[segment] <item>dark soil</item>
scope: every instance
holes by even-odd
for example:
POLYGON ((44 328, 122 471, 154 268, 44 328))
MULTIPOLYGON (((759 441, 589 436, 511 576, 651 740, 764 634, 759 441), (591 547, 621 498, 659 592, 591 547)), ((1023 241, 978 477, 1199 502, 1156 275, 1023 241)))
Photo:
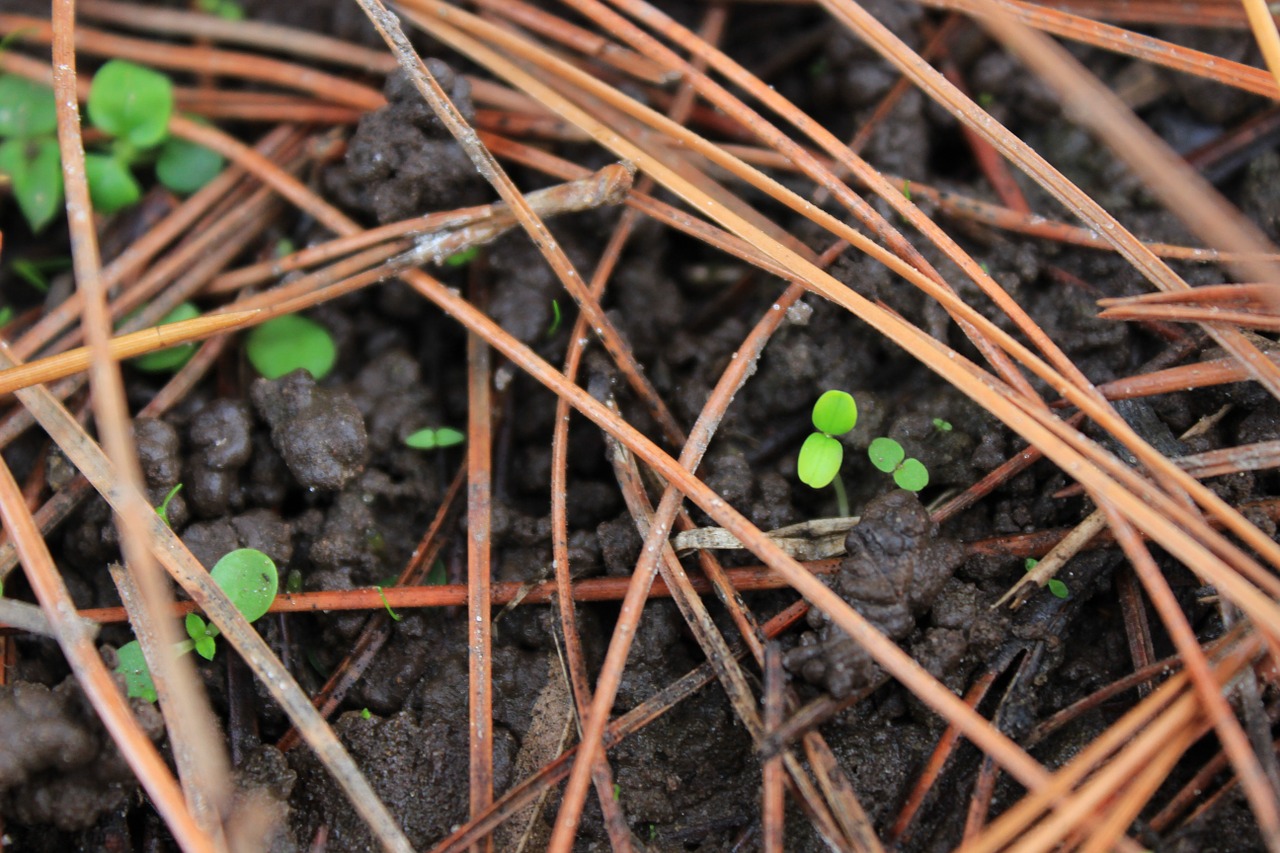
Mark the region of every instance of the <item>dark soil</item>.
MULTIPOLYGON (((1081 498, 1055 498, 1069 480, 1043 461, 939 529, 919 501, 866 464, 865 448, 875 436, 893 436, 930 469, 925 503, 969 486, 1022 447, 1007 429, 845 312, 811 298, 776 335, 725 419, 700 475, 764 530, 836 513, 832 495, 800 485, 794 466, 814 399, 831 387, 855 394, 859 426, 844 438, 852 512, 864 515, 832 586, 957 693, 990 666, 1017 672, 982 709, 1016 739, 1058 709, 1131 671, 1114 585, 1119 552, 1089 551, 1066 566, 1067 600, 1040 593, 1015 616, 989 607, 1025 570, 1021 559, 966 556, 964 542, 1078 524, 1093 508, 1081 498)), ((254 381, 237 352, 173 414, 134 427, 149 491, 156 504, 179 482, 170 523, 206 567, 237 546, 263 549, 308 592, 384 585, 404 567, 462 458, 460 449, 424 452, 403 445, 417 428, 467 423, 463 334, 451 320, 394 281, 310 312, 336 335, 340 357, 334 373, 318 384, 305 373, 254 381)), ((0 816, 14 850, 169 848, 170 843, 49 643, 20 639, 18 667, 0 693, 0 816)), ((467 783, 465 619, 454 609, 406 612, 336 718, 335 729, 417 846, 428 847, 465 820, 467 783)), ((688 240, 645 225, 635 233, 605 304, 679 422, 690 426, 725 365, 783 286, 757 276, 731 300, 720 282, 745 272, 688 240)), ((753 747, 718 687, 710 686, 610 752, 620 804, 637 839, 655 850, 757 849, 760 773, 753 747)), ((1116 256, 1012 236, 963 223, 945 223, 1095 382, 1132 374, 1167 346, 1136 325, 1097 320, 1095 298, 1144 290, 1138 275, 1116 256), (1053 267, 1087 281, 1097 292, 1062 285, 1053 267)), ((301 747, 282 756, 272 746, 288 729, 282 713, 229 652, 199 668, 229 731, 243 796, 259 798, 279 817, 270 849, 367 850, 370 836, 312 755, 301 747)), ((403 80, 386 84, 391 105, 353 128, 345 159, 316 178, 332 199, 371 225, 490 199, 491 193, 403 80)), ((1043 86, 973 32, 956 41, 956 62, 994 112, 1144 238, 1192 242, 1124 170, 1062 116, 1043 86)), ((491 532, 495 580, 532 581, 551 574, 548 474, 555 398, 504 366, 491 532)), ((832 29, 820 49, 768 81, 847 138, 897 78, 881 61, 809 10, 765 7, 731 16, 727 49, 756 63, 818 27, 832 29)), ((945 725, 897 684, 886 684, 821 728, 879 830, 888 828, 945 725)), ((554 610, 525 604, 499 618, 493 650, 496 785, 512 784, 539 698, 560 675, 554 610)), ((630 574, 640 546, 595 428, 574 420, 568 497, 574 574, 630 574)), ((1171 440, 1177 453, 1280 438, 1280 406, 1248 385, 1161 396, 1123 409, 1154 441, 1171 440), (1173 438, 1229 401, 1235 407, 1203 435, 1180 444, 1173 438)), ((991 197, 951 119, 912 93, 872 138, 865 156, 883 170, 981 197, 991 197)), ((561 363, 572 317, 548 337, 556 281, 519 234, 485 249, 480 272, 491 280, 491 315, 554 363, 561 363)), ((781 640, 801 698, 840 696, 877 682, 880 672, 856 644, 817 615, 781 640)), ((371 618, 367 613, 268 616, 257 625, 305 689, 317 690, 371 618)), ((704 658, 671 603, 647 606, 615 710, 632 708, 698 665, 704 658)), ((103 568, 119 554, 106 505, 95 497, 49 539, 80 607, 118 603, 103 568)), ((1181 149, 1213 137, 1258 105, 1169 74, 1170 90, 1143 114, 1181 149)), ((833 269, 839 278, 967 353, 959 331, 934 304, 869 260, 848 253, 833 269)), ((905 850, 946 850, 957 843, 980 755, 964 746, 925 807, 905 850)), ((1273 237, 1280 223, 1279 156, 1268 150, 1213 176, 1273 237)), ((1258 845, 1249 811, 1231 797, 1162 847, 1167 850, 1247 850, 1258 845)), ((350 2, 249 3, 254 17, 316 26, 374 43, 350 2)), ((618 212, 604 210, 555 223, 553 231, 581 272, 591 270, 618 212)), ((1128 706, 1099 708, 1034 750, 1046 765, 1066 761, 1128 706)), ((581 607, 583 639, 593 672, 603 658, 617 605, 581 607)), ((1173 563, 1165 566, 1204 639, 1222 631, 1215 609, 1196 603, 1194 577, 1173 563)), ((64 235, 31 242, 8 207, 0 214, 10 258, 57 252, 64 235)), ((1277 494, 1275 476, 1261 472, 1212 483, 1233 504, 1277 494)), ((1223 55, 1255 57, 1244 33, 1166 33, 1223 55)), ((885 0, 867 5, 918 48, 921 11, 885 0)), ((464 575, 465 521, 452 526, 442 562, 453 583, 464 575)), ((793 809, 787 822, 788 850, 823 849, 804 818, 793 809)), ((606 848, 598 804, 590 803, 578 848, 606 848)), ((762 620, 795 601, 792 592, 750 597, 762 620)), ((20 473, 30 469, 40 445, 28 438, 7 454, 20 473)), ((431 67, 468 112, 468 85, 442 65, 431 67)), ((615 383, 623 413, 639 426, 651 424, 641 405, 615 383)), ((148 400, 159 380, 129 371, 131 400, 148 400)), ((1125 63, 1086 51, 1091 67, 1113 80, 1125 63)), ((1224 280, 1217 268, 1181 266, 1192 284, 1224 280)), ((37 299, 10 275, 0 285, 21 306, 37 299)), ((604 358, 588 358, 585 379, 613 374, 604 358)), ((108 650, 132 638, 125 627, 103 631, 108 650)), ((994 805, 1000 810, 1020 793, 1002 781, 994 805)), ((1034 187, 1025 187, 1037 211, 1057 211, 1034 187)), ((324 236, 305 222, 286 225, 305 240, 324 236)), ((921 242, 921 251, 949 277, 954 268, 921 242)), ((595 164, 601 156, 568 146, 562 155, 595 164)), ((522 188, 547 181, 515 170, 522 188)), ((66 462, 50 459, 51 486, 66 462)), ((468 271, 442 271, 461 287, 468 271)), ((5 594, 26 595, 16 575, 5 594)))

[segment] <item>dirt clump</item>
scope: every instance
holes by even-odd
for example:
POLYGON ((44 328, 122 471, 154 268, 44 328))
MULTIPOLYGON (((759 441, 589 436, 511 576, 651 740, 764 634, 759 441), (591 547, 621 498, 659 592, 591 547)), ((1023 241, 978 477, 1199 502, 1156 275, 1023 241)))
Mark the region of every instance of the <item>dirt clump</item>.
POLYGON ((250 395, 256 410, 270 426, 272 443, 280 453, 291 473, 304 488, 328 491, 337 491, 363 469, 367 456, 367 435, 361 413, 349 395, 319 387, 309 373, 301 369, 275 380, 259 379, 251 386, 250 395))
MULTIPOLYGON (((74 679, 69 678, 53 689, 29 681, 0 686, 0 815, 19 824, 52 825, 66 832, 92 827, 102 814, 127 804, 137 786, 136 779, 74 679)), ((132 709, 149 737, 158 740, 163 732, 163 721, 154 705, 135 700, 132 709)))
MULTIPOLYGON (((860 521, 846 536, 846 555, 837 573, 828 580, 828 585, 885 634, 897 641, 905 638, 913 632, 918 617, 928 611, 964 556, 959 544, 942 536, 914 494, 896 489, 866 506, 860 521)), ((786 654, 785 663, 790 671, 842 698, 873 681, 878 670, 869 654, 816 608, 810 610, 808 621, 813 630, 802 635, 800 645, 786 654)), ((941 644, 954 645, 955 628, 941 628, 948 636, 930 636, 926 641, 931 656, 955 654, 936 647, 941 644)))

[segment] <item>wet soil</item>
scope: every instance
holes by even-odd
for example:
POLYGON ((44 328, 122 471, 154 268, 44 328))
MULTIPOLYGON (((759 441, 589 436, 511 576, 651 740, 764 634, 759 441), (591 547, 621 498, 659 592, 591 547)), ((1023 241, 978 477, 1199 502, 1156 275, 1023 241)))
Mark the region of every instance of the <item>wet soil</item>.
MULTIPOLYGON (((800 485, 794 467, 814 399, 831 387, 856 395, 860 424, 842 440, 853 468, 845 481, 854 513, 864 515, 832 586, 958 693, 983 671, 1023 661, 1000 685, 1000 706, 982 707, 1015 739, 1056 710, 1131 671, 1114 584, 1122 559, 1110 550, 1086 552, 1066 566, 1067 600, 1040 593, 1014 617, 989 607, 1024 571, 1022 558, 972 556, 964 542, 1077 524, 1093 509, 1084 499, 1054 497, 1069 481, 1042 461, 940 528, 917 500, 865 463, 870 440, 890 435, 930 469, 924 504, 971 485, 1022 446, 1008 430, 852 317, 811 297, 777 333, 726 418, 699 474, 764 530, 836 513, 833 495, 800 485)), ((181 482, 168 518, 205 566, 236 546, 261 548, 307 591, 384 585, 404 567, 462 458, 460 449, 423 452, 403 445, 415 429, 466 424, 464 337, 454 323, 395 282, 309 312, 335 334, 340 356, 333 374, 317 384, 306 373, 255 381, 236 352, 172 414, 134 427, 148 488, 156 503, 181 482)), ((0 816, 16 850, 165 848, 170 844, 48 643, 22 638, 12 687, 0 688, 0 816)), ((430 846, 466 818, 466 624, 456 609, 406 612, 336 718, 336 730, 417 847, 430 846)), ((745 270, 680 237, 644 225, 635 232, 605 305, 678 420, 688 427, 746 333, 783 287, 758 275, 726 296, 745 270)), ((637 840, 655 851, 758 848, 760 762, 720 690, 709 686, 610 752, 618 799, 637 840)), ((1012 236, 965 223, 946 224, 1095 382, 1132 374, 1167 346, 1137 326, 1097 320, 1095 298, 1142 291, 1140 277, 1115 256, 1012 236), (1092 287, 1064 286, 1059 270, 1092 287)), ((288 727, 280 711, 229 652, 199 667, 218 712, 225 713, 242 796, 266 803, 278 819, 269 849, 367 850, 371 840, 340 793, 305 748, 282 755, 272 747, 288 727)), ((402 79, 387 84, 390 105, 352 128, 345 159, 315 178, 330 197, 369 225, 488 199, 490 193, 402 79)), ((1192 242, 1131 178, 1061 115, 1046 89, 971 31, 955 42, 957 64, 993 112, 1145 238, 1192 242)), ((495 580, 536 581, 550 574, 549 470, 554 397, 503 366, 491 535, 495 580)), ((821 727, 878 830, 893 819, 944 726, 906 691, 888 683, 821 727)), ((502 614, 493 641, 496 787, 516 781, 521 751, 531 744, 536 702, 561 678, 553 610, 529 604, 502 614)), ((575 575, 629 575, 641 547, 594 427, 574 421, 568 497, 575 575)), ((768 81, 844 136, 861 124, 897 77, 866 48, 832 30, 804 60, 775 70, 768 81)), ((880 169, 990 199, 951 118, 911 93, 872 137, 865 156, 880 169)), ((1244 385, 1161 396, 1123 410, 1156 441, 1170 439, 1230 402, 1227 415, 1175 453, 1280 438, 1280 405, 1244 385)), ((573 315, 548 335, 557 285, 523 237, 506 237, 483 251, 479 273, 491 280, 491 312, 509 332, 559 364, 573 315)), ((800 697, 843 696, 881 680, 867 655, 817 615, 781 640, 800 697)), ((615 710, 632 708, 698 665, 703 657, 671 603, 647 606, 615 710)), ((371 617, 361 612, 267 617, 258 626, 306 689, 317 689, 371 617)), ((50 538, 79 606, 116 604, 104 567, 119 555, 106 504, 95 497, 50 538)), ((1169 87, 1143 114, 1181 150, 1214 136, 1258 105, 1161 72, 1169 87)), ((834 274, 967 354, 973 350, 935 305, 869 260, 846 254, 834 274)), ((964 746, 926 806, 904 850, 950 850, 960 832, 979 755, 964 746)), ((828 27, 814 11, 772 8, 734 17, 725 44, 755 68, 780 49, 828 27)), ((1274 237, 1280 221, 1279 156, 1267 150, 1214 177, 1274 237)), ((1248 809, 1232 797, 1161 846, 1163 850, 1248 850, 1257 843, 1248 809)), ((350 2, 263 2, 251 14, 373 41, 350 2)), ((618 213, 603 210, 556 223, 552 230, 581 271, 590 271, 618 213)), ((1034 749, 1047 765, 1067 760, 1125 709, 1123 701, 1094 711, 1034 749)), ((593 673, 602 659, 617 605, 583 605, 580 626, 593 673)), ((1204 639, 1223 630, 1214 610, 1196 601, 1194 577, 1173 563, 1165 566, 1204 639)), ((1233 504, 1276 494, 1276 477, 1260 473, 1221 478, 1212 485, 1233 504)), ((1257 61, 1242 34, 1166 33, 1185 44, 1257 61)), ((868 6, 917 48, 922 12, 888 0, 868 6)), ((441 562, 455 583, 465 572, 465 521, 456 522, 441 562)), ((788 813, 788 850, 823 849, 802 815, 788 813)), ((590 803, 578 847, 607 848, 598 805, 590 803)), ((750 597, 762 620, 795 601, 792 592, 750 597)), ((31 468, 40 444, 28 438, 6 455, 21 474, 31 468)), ((130 399, 141 404, 157 389, 156 378, 130 371, 130 399)), ((644 408, 614 383, 624 415, 648 430, 644 408)), ((434 64, 446 87, 469 111, 468 84, 434 64)), ((1126 63, 1089 53, 1090 65, 1115 81, 1126 63)), ((1216 268, 1179 266, 1191 283, 1224 280, 1216 268)), ((59 250, 54 246, 6 240, 16 257, 59 250)), ((0 280, 19 306, 37 301, 11 277, 0 280)), ((131 638, 126 628, 103 631, 106 652, 131 638)), ((997 812, 1019 793, 1002 780, 993 806, 997 812)), ((585 378, 613 375, 603 359, 590 357, 585 378)), ((953 281, 953 267, 922 243, 923 254, 953 281)), ((1023 183, 1035 209, 1056 210, 1035 188, 1023 183)), ((7 235, 25 233, 8 208, 0 222, 7 235)), ((305 221, 287 226, 307 240, 324 236, 305 221)), ((600 157, 568 146, 560 153, 595 163, 600 157)), ((54 453, 48 468, 51 481, 67 468, 54 453)), ((442 270, 459 287, 471 270, 442 270)), ((522 188, 547 182, 515 170, 522 188)))

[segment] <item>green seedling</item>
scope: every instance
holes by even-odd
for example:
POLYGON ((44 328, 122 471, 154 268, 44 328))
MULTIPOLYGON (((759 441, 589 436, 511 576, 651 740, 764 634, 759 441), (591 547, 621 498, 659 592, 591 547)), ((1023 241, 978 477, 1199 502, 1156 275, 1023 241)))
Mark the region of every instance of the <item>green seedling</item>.
POLYGON ((950 432, 953 430, 953 426, 950 422, 943 419, 934 417, 932 420, 932 424, 937 431, 942 432, 950 432))
MULTIPOLYGON (((1059 579, 1052 578, 1047 581, 1045 585, 1052 595, 1060 599, 1067 599, 1070 595, 1069 589, 1065 583, 1059 579)), ((1025 572, 1030 572, 1040 562, 1034 558, 1026 558, 1024 565, 1025 572)))
MULTIPOLYGON (((195 342, 189 342, 142 355, 130 360, 130 364, 140 370, 152 373, 175 373, 187 363, 195 353, 198 346, 195 342)), ((177 306, 160 320, 158 325, 162 325, 194 319, 200 316, 199 308, 189 302, 184 302, 177 306)))
MULTIPOLYGON (((85 108, 91 123, 110 138, 103 148, 86 153, 85 170, 93 206, 106 215, 135 203, 141 196, 141 188, 133 170, 154 162, 159 180, 177 193, 190 193, 204 185, 222 169, 224 158, 207 148, 169 137, 168 125, 174 109, 173 85, 167 76, 125 60, 110 60, 94 76, 85 108)), ((62 166, 56 137, 56 111, 53 90, 15 75, 0 75, 0 173, 8 176, 18 206, 34 231, 43 230, 57 214, 63 202, 62 166)))
MULTIPOLYGON (((223 590, 234 605, 249 622, 254 622, 269 610, 278 590, 278 573, 274 562, 265 554, 255 549, 237 549, 221 558, 210 573, 212 580, 223 590)), ((118 664, 116 670, 125 678, 127 695, 151 702, 156 701, 155 686, 138 642, 134 640, 121 647, 117 652, 118 664)), ((211 661, 216 651, 215 639, 220 632, 216 625, 208 623, 197 613, 189 613, 184 621, 188 639, 178 644, 174 650, 180 655, 193 651, 211 661)))
POLYGON ((73 261, 68 257, 57 257, 44 260, 34 261, 27 259, 19 259, 14 261, 11 266, 12 272, 40 293, 47 294, 51 285, 48 274, 60 272, 70 269, 73 261))
POLYGON ((455 429, 446 427, 438 428, 424 428, 409 435, 404 441, 407 446, 417 449, 429 450, 445 448, 462 444, 466 438, 465 434, 455 429))
POLYGON ((371 719, 372 715, 369 709, 366 707, 361 709, 360 715, 362 720, 367 720, 371 719))
POLYGON ((301 368, 306 369, 317 381, 328 375, 336 361, 337 351, 333 337, 325 327, 305 317, 293 314, 267 320, 252 330, 247 337, 245 346, 247 357, 258 373, 268 379, 275 379, 301 368))
POLYGON ((0 307, 0 328, 2 328, 10 323, 14 316, 14 312, 11 306, 0 307))
POLYGON ((917 493, 928 485, 929 479, 927 468, 915 458, 906 458, 904 448, 896 441, 885 436, 873 440, 868 449, 868 455, 873 465, 883 472, 892 474, 894 481, 900 488, 917 493))
POLYGON ((454 254, 446 258, 444 262, 446 266, 453 267, 461 267, 467 265, 479 255, 479 247, 474 246, 454 254))
POLYGON ((243 20, 246 14, 242 5, 234 0, 197 0, 196 7, 199 11, 228 20, 235 21, 243 20))
POLYGON ((183 483, 178 483, 168 492, 160 505, 156 509, 157 513, 166 526, 171 526, 167 513, 172 500, 183 487, 183 483))
POLYGON ((812 419, 816 431, 809 435, 802 446, 797 463, 797 473, 802 482, 817 490, 834 483, 840 515, 844 517, 849 515, 847 496, 839 474, 843 458, 843 446, 835 436, 842 435, 852 430, 857 420, 857 407, 854 398, 844 391, 829 390, 819 397, 813 408, 812 419))
POLYGON ((562 316, 560 307, 557 300, 553 299, 552 304, 553 319, 545 334, 547 338, 553 337, 560 328, 562 321, 562 316))
POLYGON ((390 605, 382 586, 376 586, 375 588, 379 595, 389 616, 395 621, 397 622, 401 621, 403 617, 394 611, 390 605))

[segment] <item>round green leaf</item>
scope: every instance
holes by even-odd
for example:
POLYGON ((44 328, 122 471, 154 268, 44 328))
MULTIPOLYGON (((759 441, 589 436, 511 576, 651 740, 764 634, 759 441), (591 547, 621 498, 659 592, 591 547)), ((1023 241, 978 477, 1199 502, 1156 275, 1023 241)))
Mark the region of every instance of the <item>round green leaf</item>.
POLYGON ((797 471, 800 480, 811 487, 816 489, 828 486, 839 472, 843 455, 843 447, 839 441, 822 433, 812 433, 803 444, 798 460, 797 471))
POLYGON ((274 562, 264 553, 255 549, 237 549, 221 558, 210 573, 212 578, 223 590, 248 621, 254 622, 268 611, 277 594, 278 588, 278 574, 274 562))
POLYGON ((184 623, 185 629, 189 637, 197 642, 202 638, 208 635, 207 625, 204 619, 196 613, 193 612, 186 615, 184 623))
POLYGON ((110 156, 98 154, 88 154, 85 158, 86 175, 89 185, 91 199, 94 209, 103 214, 110 214, 136 203, 141 196, 141 188, 125 164, 110 156))
POLYGON ((214 636, 206 635, 195 641, 195 652, 205 659, 212 661, 216 652, 216 642, 214 636))
POLYGON ((190 194, 203 187, 221 172, 224 164, 224 158, 213 150, 186 140, 173 138, 165 142, 156 163, 156 175, 166 187, 180 194, 190 194))
POLYGON ((894 440, 886 437, 880 437, 873 440, 868 449, 868 455, 873 465, 881 471, 887 473, 894 472, 905 457, 905 452, 900 444, 894 440))
POLYGON ((1049 580, 1046 585, 1050 592, 1056 597, 1063 599, 1069 598, 1070 593, 1068 587, 1064 582, 1055 578, 1049 580))
POLYGON ((155 686, 138 641, 134 640, 119 648, 117 652, 118 665, 115 671, 123 676, 125 680, 127 697, 140 698, 153 703, 157 701, 155 686))
POLYGON ((258 373, 269 379, 275 379, 303 367, 318 381, 329 373, 336 360, 336 346, 327 329, 312 320, 296 315, 285 315, 267 321, 256 327, 249 333, 246 343, 247 356, 258 373))
POLYGON ((105 63, 94 76, 87 104, 88 115, 96 127, 139 148, 154 147, 166 138, 174 103, 172 84, 168 77, 153 70, 118 58, 105 63))
POLYGON ((0 137, 22 139, 54 133, 56 129, 56 108, 53 90, 16 75, 0 75, 0 137))
MULTIPOLYGON (((198 345, 193 342, 179 345, 143 355, 130 360, 130 364, 144 372, 175 372, 187 363, 195 352, 198 345)), ((158 325, 162 325, 197 318, 200 312, 192 303, 184 302, 176 307, 162 318, 158 325)))
POLYGON ((56 141, 50 138, 34 140, 13 139, 0 144, 0 173, 10 176, 14 197, 33 231, 38 232, 48 225, 62 208, 63 182, 59 151, 56 141))
POLYGON ((928 485, 929 479, 927 468, 915 458, 908 458, 902 462, 893 475, 895 482, 900 488, 917 493, 928 485))
POLYGON ((844 434, 853 429, 857 420, 857 407, 854 398, 844 391, 829 390, 820 396, 813 409, 812 418, 815 428, 831 436, 844 434))

